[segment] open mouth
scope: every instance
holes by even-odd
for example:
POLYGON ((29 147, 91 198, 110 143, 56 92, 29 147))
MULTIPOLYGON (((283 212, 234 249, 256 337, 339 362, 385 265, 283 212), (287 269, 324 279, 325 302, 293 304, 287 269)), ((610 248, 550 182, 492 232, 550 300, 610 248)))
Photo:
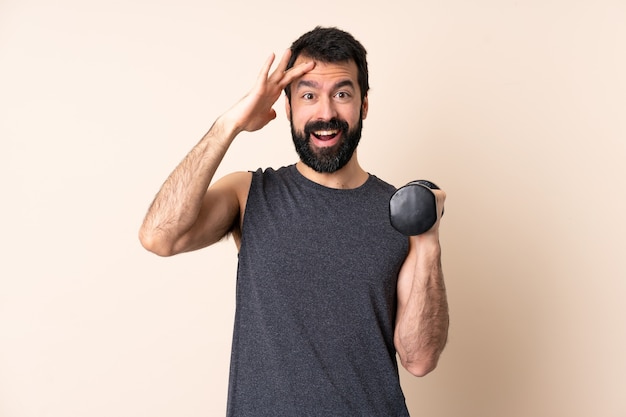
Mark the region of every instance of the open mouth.
POLYGON ((338 135, 340 131, 338 130, 318 130, 320 131, 315 131, 311 132, 313 136, 319 140, 324 141, 328 141, 333 139, 338 135))

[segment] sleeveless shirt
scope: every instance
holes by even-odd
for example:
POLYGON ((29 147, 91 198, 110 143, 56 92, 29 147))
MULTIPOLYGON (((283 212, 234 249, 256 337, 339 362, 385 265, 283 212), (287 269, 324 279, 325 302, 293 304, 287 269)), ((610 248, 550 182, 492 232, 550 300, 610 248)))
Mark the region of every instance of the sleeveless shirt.
POLYGON ((237 275, 235 324, 231 357, 227 415, 234 417, 370 416, 375 417, 409 416, 400 386, 393 337, 395 317, 397 276, 408 251, 408 240, 389 225, 388 203, 396 188, 372 175, 361 187, 346 190, 327 188, 306 178, 293 165, 277 169, 257 170, 253 175, 244 215, 237 275))

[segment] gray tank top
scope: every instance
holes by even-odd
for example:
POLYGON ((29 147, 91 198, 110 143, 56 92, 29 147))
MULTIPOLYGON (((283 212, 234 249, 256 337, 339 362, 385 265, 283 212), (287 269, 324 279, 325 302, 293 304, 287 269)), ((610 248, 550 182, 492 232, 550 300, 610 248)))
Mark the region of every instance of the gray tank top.
POLYGON ((237 278, 235 326, 232 348, 227 415, 237 417, 371 416, 380 417, 409 416, 400 386, 393 337, 395 316, 397 275, 408 251, 408 240, 390 226, 387 202, 396 188, 371 175, 362 187, 347 190, 331 189, 308 180, 292 165, 278 170, 254 171, 244 217, 237 278))

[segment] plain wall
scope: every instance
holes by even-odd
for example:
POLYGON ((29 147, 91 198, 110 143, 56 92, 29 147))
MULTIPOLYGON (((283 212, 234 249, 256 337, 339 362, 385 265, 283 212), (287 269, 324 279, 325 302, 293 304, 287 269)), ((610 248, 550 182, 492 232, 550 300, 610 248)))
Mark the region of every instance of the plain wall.
MULTIPOLYGON (((242 1, 162 0, 158 1, 0 0, 0 252, 0 417, 217 416, 224 415, 234 306, 236 251, 232 241, 173 258, 159 258, 141 249, 136 235, 146 209, 166 176, 208 129, 215 118, 249 90, 269 53, 281 55, 293 40, 316 25, 336 25, 353 33, 368 48, 371 76, 370 109, 358 155, 365 169, 398 186, 417 178, 431 179, 447 191, 448 199, 440 236, 452 318, 448 345, 435 372, 420 379, 401 374, 408 405, 414 416, 497 417, 626 417, 626 348, 625 183, 626 133, 626 4, 623 0, 439 1, 242 1)), ((281 99, 276 105, 280 117, 261 131, 237 138, 217 174, 290 164, 296 160, 281 99)))

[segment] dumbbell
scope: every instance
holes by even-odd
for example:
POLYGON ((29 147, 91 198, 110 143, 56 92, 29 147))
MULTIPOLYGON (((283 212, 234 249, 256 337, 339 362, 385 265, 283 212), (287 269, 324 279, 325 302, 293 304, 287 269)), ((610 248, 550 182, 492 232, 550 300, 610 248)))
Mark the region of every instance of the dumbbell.
POLYGON ((414 236, 419 235, 429 230, 434 225, 437 220, 437 208, 435 195, 431 190, 440 188, 436 185, 428 180, 417 180, 410 182, 397 190, 390 199, 389 206, 389 213, 391 224, 397 231, 407 236, 414 236))

